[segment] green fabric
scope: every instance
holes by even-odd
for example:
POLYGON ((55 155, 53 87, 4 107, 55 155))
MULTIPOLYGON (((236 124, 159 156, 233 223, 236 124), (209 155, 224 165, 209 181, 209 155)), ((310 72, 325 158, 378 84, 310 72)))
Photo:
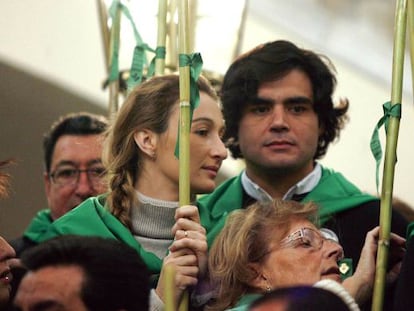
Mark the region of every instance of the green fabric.
POLYGON ((149 270, 154 273, 159 273, 162 265, 162 260, 158 258, 155 254, 145 251, 128 229, 101 204, 100 200, 104 199, 103 195, 101 196, 89 198, 80 205, 53 222, 49 227, 48 231, 38 238, 38 243, 60 235, 71 234, 89 236, 97 236, 116 239, 125 243, 136 250, 142 258, 149 270))
POLYGON ((371 138, 370 145, 371 151, 375 159, 376 163, 376 187, 378 193, 379 181, 379 169, 383 153, 382 152, 381 144, 379 138, 379 130, 384 124, 385 131, 387 134, 389 121, 391 117, 401 119, 401 103, 392 104, 391 102, 387 102, 383 104, 383 109, 384 115, 380 119, 376 125, 371 138))
POLYGON ((408 225, 407 229, 407 233, 406 238, 407 236, 407 242, 410 238, 414 237, 414 222, 412 222, 408 225))
POLYGON ((50 209, 44 209, 40 211, 39 211, 32 220, 28 227, 25 231, 23 235, 32 241, 39 243, 39 239, 49 228, 53 221, 51 216, 51 212, 50 209))
MULTIPOLYGON (((136 44, 133 55, 129 78, 127 82, 128 86, 128 93, 137 85, 141 83, 143 76, 143 71, 144 65, 148 65, 148 61, 146 55, 146 51, 155 53, 155 51, 146 44, 142 39, 139 33, 129 10, 128 7, 122 4, 120 0, 113 0, 108 12, 112 22, 112 27, 115 31, 110 32, 113 37, 111 39, 111 59, 109 79, 110 82, 119 80, 119 52, 120 42, 119 35, 120 37, 121 12, 129 21, 133 30, 136 44)), ((154 71, 153 68, 149 68, 150 73, 154 71)))
POLYGON ((234 308, 226 309, 229 311, 244 311, 248 310, 249 307, 251 303, 252 303, 256 300, 262 296, 263 295, 257 294, 247 294, 243 296, 242 296, 237 303, 234 308))
POLYGON ((155 71, 155 63, 156 59, 165 59, 166 52, 166 48, 163 46, 157 46, 155 50, 155 55, 151 61, 147 71, 147 78, 151 77, 154 75, 155 71))
MULTIPOLYGON (((318 204, 321 226, 334 214, 353 208, 361 204, 379 199, 373 196, 363 193, 354 185, 343 177, 343 175, 330 169, 322 167, 322 175, 320 180, 316 187, 304 198, 302 202, 312 201, 318 204)), ((241 173, 239 175, 225 182, 221 185, 211 194, 201 197, 198 202, 202 224, 206 228, 208 244, 211 245, 215 237, 224 225, 228 213, 242 207, 243 194, 243 190, 241 182, 241 173)))

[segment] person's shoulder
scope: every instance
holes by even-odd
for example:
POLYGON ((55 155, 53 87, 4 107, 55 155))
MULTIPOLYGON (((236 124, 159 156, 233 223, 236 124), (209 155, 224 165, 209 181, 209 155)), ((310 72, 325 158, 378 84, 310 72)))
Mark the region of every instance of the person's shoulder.
POLYGON ((201 205, 212 205, 221 198, 228 195, 230 191, 231 192, 242 192, 241 178, 240 175, 238 175, 228 179, 218 186, 212 193, 203 195, 199 197, 197 201, 201 205))
MULTIPOLYGON (((349 219, 349 223, 360 224, 361 226, 368 225, 372 228, 375 226, 379 225, 381 208, 381 202, 379 198, 371 201, 364 202, 358 205, 353 208, 338 214, 337 217, 344 219, 349 219)), ((404 236, 407 229, 408 223, 406 219, 396 210, 392 208, 391 213, 391 231, 399 235, 404 236)))

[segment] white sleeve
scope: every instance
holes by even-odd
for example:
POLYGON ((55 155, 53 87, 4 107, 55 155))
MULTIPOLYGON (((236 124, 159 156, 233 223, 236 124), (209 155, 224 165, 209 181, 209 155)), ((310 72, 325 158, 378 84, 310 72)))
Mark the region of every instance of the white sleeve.
POLYGON ((149 302, 149 310, 152 311, 163 311, 164 309, 164 304, 155 291, 155 289, 151 289, 150 293, 149 302))
POLYGON ((335 294, 341 298, 347 305, 351 311, 360 311, 360 309, 354 298, 353 298, 341 284, 333 280, 328 279, 324 279, 324 280, 319 281, 312 286, 316 287, 321 288, 329 291, 335 294))

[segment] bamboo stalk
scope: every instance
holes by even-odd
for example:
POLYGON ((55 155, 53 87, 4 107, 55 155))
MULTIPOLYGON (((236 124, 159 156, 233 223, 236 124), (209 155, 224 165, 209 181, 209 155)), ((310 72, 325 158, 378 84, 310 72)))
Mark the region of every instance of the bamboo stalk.
POLYGON ((166 59, 168 65, 175 70, 176 69, 178 68, 178 60, 177 53, 178 49, 176 39, 178 36, 178 32, 177 28, 178 28, 175 22, 174 17, 177 13, 178 9, 177 8, 177 1, 179 0, 170 0, 169 2, 168 9, 170 16, 169 20, 167 21, 168 23, 168 33, 169 39, 167 43, 168 44, 168 48, 169 54, 167 54, 166 59))
POLYGON ((412 82, 412 87, 414 92, 414 19, 414 0, 408 0, 407 3, 407 9, 408 29, 409 40, 410 60, 411 66, 412 82))
MULTIPOLYGON (((110 72, 110 68, 112 61, 114 50, 114 44, 115 40, 119 40, 120 25, 113 20, 111 30, 109 30, 108 23, 108 19, 107 8, 103 0, 97 0, 97 6, 100 24, 101 33, 102 37, 102 42, 104 54, 106 71, 109 77, 110 72)), ((119 82, 118 80, 114 81, 109 81, 109 93, 108 112, 109 117, 118 110, 118 106, 119 82)), ((120 11, 118 11, 116 20, 120 21, 120 11)))
POLYGON ((175 272, 174 268, 170 265, 167 265, 165 268, 165 311, 174 311, 176 310, 175 305, 175 294, 174 296, 175 290, 175 281, 174 283, 175 276, 175 272))
MULTIPOLYGON (((190 66, 179 66, 179 73, 180 97, 180 115, 179 134, 180 132, 179 151, 179 200, 180 206, 190 204, 189 162, 190 158, 189 145, 190 119, 190 66)), ((179 54, 189 54, 189 42, 188 38, 189 33, 188 16, 188 0, 180 0, 179 3, 179 54)))
MULTIPOLYGON (((385 281, 388 259, 391 225, 392 205, 391 207, 397 146, 400 118, 390 116, 387 132, 382 186, 380 220, 380 228, 376 269, 373 298, 372 311, 381 311, 383 307, 385 287, 385 281)), ((402 95, 402 85, 405 45, 407 14, 407 0, 398 0, 396 5, 396 11, 394 37, 394 47, 392 77, 391 107, 401 103, 402 95)))
POLYGON ((103 1, 104 0, 97 0, 98 15, 99 17, 100 26, 103 44, 103 48, 107 73, 109 73, 109 69, 110 59, 109 60, 110 36, 108 26, 108 18, 107 9, 103 1))
MULTIPOLYGON (((117 49, 119 48, 120 32, 121 14, 121 10, 118 8, 116 11, 116 17, 112 21, 110 33, 110 45, 109 64, 112 64, 114 57, 118 57, 118 53, 117 49)), ((116 80, 109 81, 109 108, 108 106, 109 117, 113 117, 111 116, 118 111, 119 106, 118 101, 119 103, 119 74, 116 80)))
MULTIPOLYGON (((157 42, 157 48, 161 47, 165 48, 166 44, 166 27, 167 5, 167 0, 159 0, 158 15, 157 22, 158 20, 157 42)), ((163 75, 165 71, 165 57, 161 58, 156 56, 155 61, 155 75, 163 75)))
MULTIPOLYGON (((190 161, 189 138, 191 122, 190 117, 190 66, 179 66, 179 73, 180 99, 179 148, 179 205, 182 206, 190 203, 190 177, 189 175, 190 161)), ((188 10, 188 0, 179 0, 178 12, 179 14, 179 30, 178 34, 179 42, 179 54, 189 54, 189 33, 188 10)), ((181 311, 188 310, 188 292, 185 292, 180 304, 179 309, 181 311)))

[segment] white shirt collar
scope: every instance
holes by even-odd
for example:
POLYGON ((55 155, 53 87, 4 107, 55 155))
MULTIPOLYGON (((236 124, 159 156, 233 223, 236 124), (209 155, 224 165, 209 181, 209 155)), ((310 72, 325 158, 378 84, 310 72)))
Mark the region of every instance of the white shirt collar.
MULTIPOLYGON (((291 187, 285 194, 282 199, 284 200, 288 200, 292 199, 293 195, 299 194, 303 194, 312 191, 318 183, 322 175, 322 169, 320 164, 316 163, 314 168, 311 173, 306 176, 296 184, 291 187)), ((243 171, 241 178, 242 185, 247 194, 258 201, 266 202, 274 200, 267 192, 254 182, 247 176, 246 171, 243 171)))

